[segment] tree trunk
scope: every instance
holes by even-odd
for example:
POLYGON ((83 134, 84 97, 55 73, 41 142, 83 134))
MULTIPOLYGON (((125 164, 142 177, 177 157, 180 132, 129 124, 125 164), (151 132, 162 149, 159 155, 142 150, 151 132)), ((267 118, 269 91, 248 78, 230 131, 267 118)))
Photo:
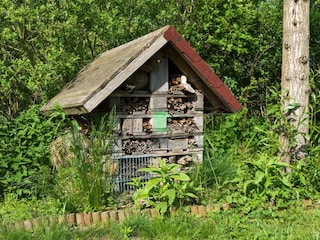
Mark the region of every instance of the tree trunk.
POLYGON ((309 22, 310 0, 284 0, 283 17, 283 37, 282 60, 282 76, 281 81, 282 99, 282 109, 285 114, 284 126, 286 125, 285 121, 297 131, 293 137, 284 127, 280 137, 282 160, 289 163, 295 158, 302 159, 305 157, 305 149, 308 143, 309 119, 309 97, 310 93, 309 80, 309 22))

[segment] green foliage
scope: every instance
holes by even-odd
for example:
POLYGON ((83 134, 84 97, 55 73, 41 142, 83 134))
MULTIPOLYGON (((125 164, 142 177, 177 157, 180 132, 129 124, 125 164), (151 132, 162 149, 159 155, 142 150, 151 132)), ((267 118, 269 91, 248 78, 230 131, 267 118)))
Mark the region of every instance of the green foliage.
POLYGON ((8 121, 5 117, 1 117, 0 132, 1 137, 0 141, 1 145, 0 152, 0 195, 10 192, 18 194, 20 196, 28 196, 32 195, 36 196, 48 194, 52 185, 52 176, 50 158, 49 145, 63 124, 65 116, 59 113, 54 114, 47 118, 39 114, 38 106, 35 105, 29 109, 20 113, 17 118, 8 121))
POLYGON ((291 168, 289 164, 281 162, 278 158, 274 157, 270 157, 265 154, 261 154, 257 156, 257 159, 248 160, 244 160, 239 167, 238 173, 238 177, 232 180, 232 182, 238 183, 238 186, 245 196, 258 199, 259 198, 268 201, 274 202, 280 193, 281 190, 284 191, 288 188, 292 187, 287 175, 284 170, 287 168, 291 168))
POLYGON ((204 159, 202 163, 194 167, 191 172, 190 177, 194 181, 196 186, 200 186, 208 189, 216 189, 222 187, 225 181, 230 180, 234 177, 236 172, 237 166, 235 162, 236 158, 227 150, 223 153, 217 148, 212 145, 214 145, 213 140, 205 137, 205 142, 209 144, 205 146, 204 154, 204 159))
POLYGON ((253 211, 270 208, 277 208, 279 209, 286 208, 292 205, 301 204, 302 199, 308 199, 317 196, 313 186, 307 181, 304 172, 302 171, 303 161, 301 161, 294 165, 291 165, 280 161, 278 157, 273 157, 264 153, 260 153, 244 160, 239 165, 236 178, 235 178, 230 181, 225 183, 224 199, 239 208, 243 213, 247 213, 253 211))
POLYGON ((18 222, 23 221, 29 219, 51 215, 51 216, 64 214, 64 208, 62 203, 60 200, 49 197, 42 199, 38 199, 35 197, 20 199, 18 195, 14 194, 6 194, 3 202, 0 206, 0 222, 5 224, 18 222))
POLYGON ((62 140, 66 146, 69 144, 70 148, 62 152, 63 158, 63 164, 57 168, 55 192, 60 199, 66 203, 67 210, 72 211, 85 211, 102 209, 107 205, 109 200, 113 197, 113 187, 111 183, 111 177, 107 167, 112 162, 111 155, 111 149, 113 145, 113 131, 115 124, 115 113, 112 111, 101 118, 97 118, 91 125, 89 136, 86 136, 82 133, 78 124, 75 120, 71 121, 71 133, 62 140))
POLYGON ((153 167, 145 168, 138 170, 141 171, 151 173, 154 177, 149 180, 140 187, 141 183, 135 183, 138 188, 133 195, 133 199, 137 207, 150 206, 156 208, 160 214, 165 215, 169 215, 171 209, 178 209, 186 204, 198 199, 197 192, 201 190, 201 188, 195 187, 189 176, 185 173, 179 171, 182 165, 176 164, 166 164, 164 160, 159 160, 159 167, 153 167))
MULTIPOLYGON (((214 189, 212 196, 215 201, 228 202, 235 205, 241 211, 246 213, 260 209, 275 208, 285 208, 295 204, 300 204, 303 199, 316 199, 319 195, 319 164, 316 156, 320 152, 313 147, 307 159, 294 162, 292 166, 279 161, 278 150, 280 146, 279 141, 279 134, 284 131, 289 135, 293 144, 294 144, 296 132, 288 125, 280 124, 284 116, 280 109, 280 104, 273 104, 269 103, 264 118, 258 117, 248 116, 246 109, 232 115, 226 116, 208 116, 206 119, 204 162, 200 172, 202 175, 202 184, 207 187, 214 189)), ((313 125, 311 136, 317 132, 317 127, 313 125)), ((270 92, 273 96, 278 95, 277 91, 270 89, 270 92)), ((316 139, 312 137, 313 141, 316 139)))

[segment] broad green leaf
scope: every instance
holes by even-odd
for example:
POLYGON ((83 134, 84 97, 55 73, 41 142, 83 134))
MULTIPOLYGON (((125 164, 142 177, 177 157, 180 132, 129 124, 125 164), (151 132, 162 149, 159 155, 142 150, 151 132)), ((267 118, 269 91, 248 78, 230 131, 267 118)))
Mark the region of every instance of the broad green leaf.
POLYGON ((168 205, 171 206, 175 200, 176 196, 175 190, 173 189, 167 189, 169 190, 165 190, 167 191, 165 192, 168 197, 168 205))
POLYGON ((284 177, 280 178, 280 181, 286 186, 290 188, 292 187, 292 185, 289 180, 286 176, 282 176, 284 177))
POLYGON ((301 173, 299 174, 299 178, 302 184, 305 185, 307 184, 307 182, 304 175, 301 173))
POLYGON ((137 171, 142 172, 148 172, 157 174, 161 174, 161 172, 159 168, 154 167, 151 167, 147 168, 141 168, 137 171))
POLYGON ((243 190, 246 194, 248 186, 253 183, 254 183, 254 180, 249 180, 245 181, 243 188, 243 190))
POLYGON ((158 203, 150 199, 146 199, 147 206, 148 205, 150 205, 151 207, 155 207, 159 204, 158 203))
POLYGON ((198 196, 192 193, 185 193, 185 195, 195 199, 199 197, 198 196))
POLYGON ((268 189, 271 184, 272 184, 270 176, 269 178, 268 176, 265 180, 264 185, 264 189, 268 189))
POLYGON ((161 203, 157 203, 155 207, 156 207, 156 208, 159 212, 161 214, 165 214, 167 212, 168 206, 167 202, 159 202, 161 203))
POLYGON ((145 188, 148 192, 149 191, 153 188, 157 186, 161 183, 162 179, 160 178, 152 178, 145 184, 145 188))
POLYGON ((289 164, 284 162, 278 161, 277 161, 273 164, 275 165, 288 168, 292 168, 293 167, 289 164))
POLYGON ((254 184, 258 185, 263 179, 265 177, 265 173, 261 171, 256 171, 255 175, 254 184))
POLYGON ((190 178, 187 174, 183 173, 177 173, 170 176, 171 177, 176 180, 183 181, 190 181, 190 178))

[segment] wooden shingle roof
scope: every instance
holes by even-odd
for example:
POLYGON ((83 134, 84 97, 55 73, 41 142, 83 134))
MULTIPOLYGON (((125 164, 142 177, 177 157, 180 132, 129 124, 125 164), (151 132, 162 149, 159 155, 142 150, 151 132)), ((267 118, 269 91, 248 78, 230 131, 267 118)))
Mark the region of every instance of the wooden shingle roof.
POLYGON ((179 56, 185 63, 188 67, 194 71, 200 81, 200 85, 208 101, 229 112, 234 112, 240 109, 241 105, 233 95, 230 90, 213 71, 210 67, 175 29, 171 26, 166 26, 137 39, 107 51, 98 56, 94 61, 81 70, 74 80, 69 83, 52 99, 40 109, 45 113, 53 112, 57 103, 69 114, 79 114, 91 112, 129 77, 153 56, 158 51, 169 44, 175 56, 179 56))

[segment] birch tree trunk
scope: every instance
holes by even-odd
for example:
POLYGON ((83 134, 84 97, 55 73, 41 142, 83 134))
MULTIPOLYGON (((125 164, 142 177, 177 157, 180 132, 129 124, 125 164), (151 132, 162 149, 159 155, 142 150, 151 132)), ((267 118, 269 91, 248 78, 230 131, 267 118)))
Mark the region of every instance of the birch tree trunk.
POLYGON ((310 0, 284 0, 283 11, 283 36, 282 59, 282 75, 281 79, 282 101, 282 109, 285 114, 287 122, 296 129, 297 133, 292 140, 285 129, 280 136, 282 159, 284 161, 290 163, 293 158, 303 159, 305 156, 305 149, 308 143, 309 121, 309 97, 310 93, 309 80, 309 22, 310 0))

